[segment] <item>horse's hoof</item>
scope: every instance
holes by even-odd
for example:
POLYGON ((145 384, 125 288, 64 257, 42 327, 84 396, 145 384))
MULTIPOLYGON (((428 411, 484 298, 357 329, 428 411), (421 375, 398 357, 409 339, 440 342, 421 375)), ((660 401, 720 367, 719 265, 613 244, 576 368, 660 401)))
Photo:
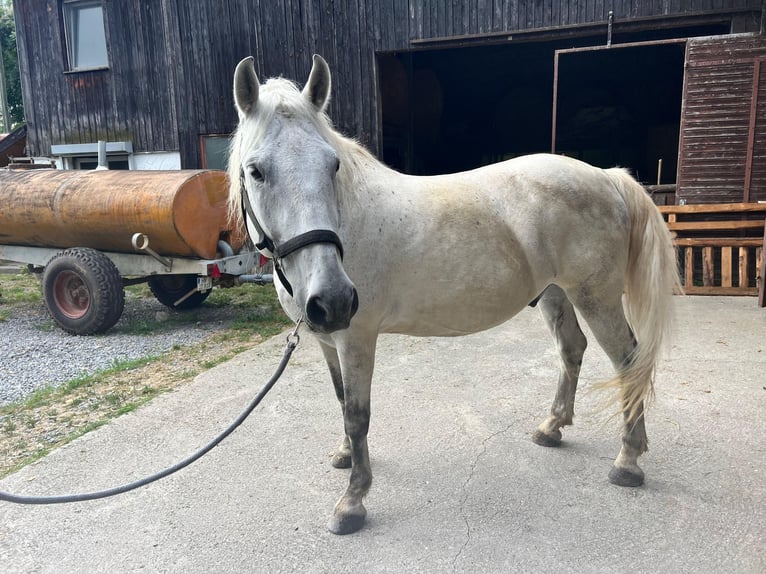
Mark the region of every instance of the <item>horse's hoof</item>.
POLYGON ((352 460, 350 455, 346 455, 334 454, 331 459, 331 463, 334 468, 342 469, 351 468, 352 466, 352 460))
POLYGON ((364 506, 360 504, 351 510, 343 512, 336 510, 328 523, 327 527, 330 532, 337 535, 344 535, 353 533, 361 529, 365 523, 366 515, 366 510, 364 506))
POLYGON ((533 433, 532 438, 533 442, 538 445, 546 447, 557 447, 561 445, 561 440, 562 436, 560 431, 556 430, 555 434, 551 435, 544 432, 538 429, 533 433))
POLYGON ((644 474, 642 470, 636 467, 636 471, 631 470, 624 468, 613 466, 609 473, 609 481, 613 484, 620 486, 631 487, 636 487, 641 486, 644 482, 644 474))

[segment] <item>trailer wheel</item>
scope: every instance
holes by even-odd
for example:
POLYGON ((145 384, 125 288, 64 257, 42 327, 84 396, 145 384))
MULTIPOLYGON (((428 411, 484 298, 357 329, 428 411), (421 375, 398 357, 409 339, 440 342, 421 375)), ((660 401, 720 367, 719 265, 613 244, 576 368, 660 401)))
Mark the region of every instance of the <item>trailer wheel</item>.
POLYGON ((45 268, 42 279, 43 298, 50 314, 56 323, 64 330, 72 334, 85 335, 105 332, 119 320, 124 307, 124 292, 122 279, 114 263, 104 253, 88 248, 70 248, 56 255, 45 268))
POLYGON ((196 291, 197 283, 197 275, 160 275, 149 277, 148 282, 149 288, 157 300, 169 308, 179 310, 186 310, 198 307, 205 301, 211 292, 211 290, 202 292, 196 291), (176 304, 177 301, 193 290, 195 290, 192 294, 181 302, 176 304))

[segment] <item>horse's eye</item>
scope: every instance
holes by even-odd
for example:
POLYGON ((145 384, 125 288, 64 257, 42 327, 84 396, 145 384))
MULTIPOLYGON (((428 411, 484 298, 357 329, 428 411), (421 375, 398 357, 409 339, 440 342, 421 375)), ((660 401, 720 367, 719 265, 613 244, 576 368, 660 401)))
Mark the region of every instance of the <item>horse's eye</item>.
POLYGON ((339 171, 340 167, 340 160, 338 159, 337 158, 336 163, 335 172, 337 173, 339 171))
POLYGON ((250 174, 253 179, 257 182, 263 182, 264 178, 263 175, 259 169, 255 166, 250 166, 250 174))

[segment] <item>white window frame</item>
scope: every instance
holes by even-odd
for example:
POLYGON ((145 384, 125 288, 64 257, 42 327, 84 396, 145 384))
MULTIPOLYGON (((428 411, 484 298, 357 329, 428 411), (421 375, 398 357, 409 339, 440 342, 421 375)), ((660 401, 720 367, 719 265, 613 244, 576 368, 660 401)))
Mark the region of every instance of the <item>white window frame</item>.
MULTIPOLYGON (((81 161, 93 161, 93 157, 98 158, 98 143, 92 143, 88 144, 63 144, 59 145, 55 144, 51 146, 51 156, 56 157, 58 168, 69 170, 80 169, 80 165, 81 161)), ((111 161, 127 161, 130 170, 136 169, 133 150, 132 142, 128 141, 106 142, 107 164, 111 161)))
POLYGON ((68 71, 73 72, 92 70, 105 69, 109 67, 109 56, 107 44, 106 27, 104 20, 104 8, 102 0, 63 0, 62 13, 68 71), (93 62, 86 64, 81 64, 81 58, 78 53, 80 35, 84 33, 94 33, 99 36, 96 40, 99 44, 98 48, 103 50, 103 61, 93 62), (94 30, 88 30, 84 31, 79 29, 80 22, 78 16, 83 9, 99 8, 101 15, 101 27, 94 30))

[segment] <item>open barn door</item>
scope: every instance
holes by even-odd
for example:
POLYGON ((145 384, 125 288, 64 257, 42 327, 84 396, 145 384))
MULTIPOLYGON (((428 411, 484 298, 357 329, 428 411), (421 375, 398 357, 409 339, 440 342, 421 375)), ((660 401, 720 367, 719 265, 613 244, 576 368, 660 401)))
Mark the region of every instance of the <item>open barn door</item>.
POLYGON ((721 36, 689 40, 686 55, 686 68, 681 126, 677 195, 679 200, 689 203, 748 202, 766 201, 766 63, 766 38, 759 35, 745 34, 736 36, 721 36))
POLYGON ((675 184, 681 109, 685 39, 679 39, 555 50, 554 59, 554 84, 551 147, 552 152, 575 157, 603 168, 617 166, 629 167, 638 179, 649 184, 675 184))

